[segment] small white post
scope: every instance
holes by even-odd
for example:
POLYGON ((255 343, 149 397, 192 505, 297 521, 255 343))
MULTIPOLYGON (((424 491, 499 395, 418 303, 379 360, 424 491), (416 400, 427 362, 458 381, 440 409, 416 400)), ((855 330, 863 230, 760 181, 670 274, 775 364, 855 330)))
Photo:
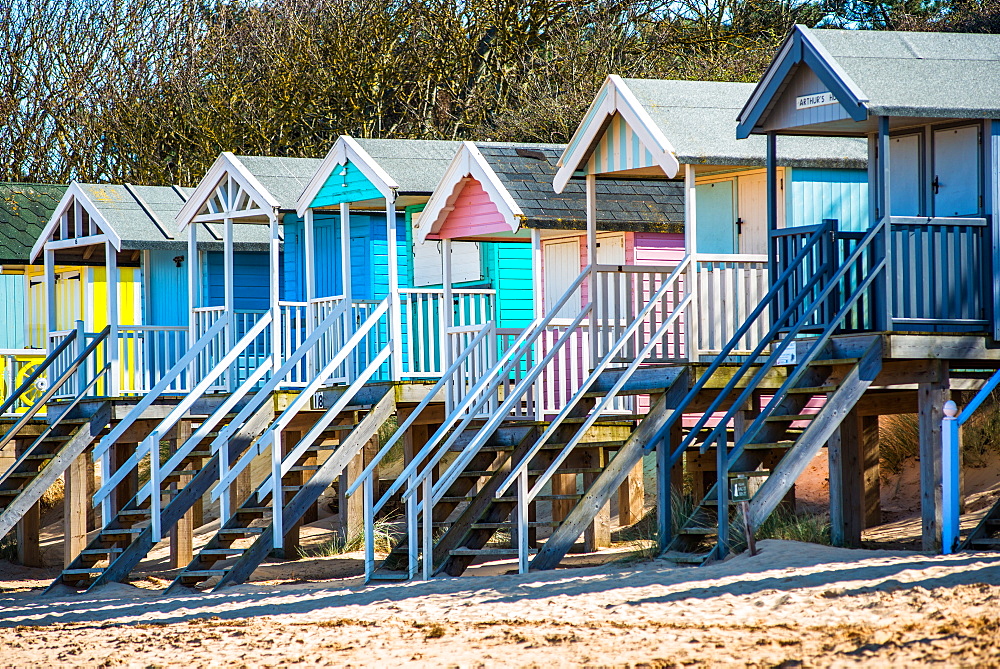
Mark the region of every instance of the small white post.
MULTIPOLYGON (((344 201, 340 204, 341 248, 341 280, 342 288, 341 293, 348 304, 344 318, 347 327, 343 331, 344 341, 348 340, 353 335, 355 324, 356 324, 352 298, 352 278, 350 204, 344 201)), ((355 361, 353 352, 345 359, 345 368, 347 372, 346 382, 351 383, 354 379, 355 361)))
POLYGON ((523 574, 527 573, 529 568, 528 557, 529 548, 528 543, 529 534, 528 523, 528 483, 527 470, 523 468, 518 477, 517 488, 517 531, 518 553, 518 565, 519 573, 523 574))
POLYGON ((694 166, 690 164, 684 164, 684 223, 685 249, 691 260, 688 271, 686 293, 694 295, 688 306, 686 317, 686 344, 688 361, 695 362, 699 361, 698 299, 697 225, 696 188, 694 166))
MULTIPOLYGON (((234 254, 233 231, 233 219, 226 217, 224 221, 223 246, 223 257, 224 313, 222 317, 226 319, 225 338, 226 351, 232 350, 235 345, 235 326, 234 297, 235 293, 234 280, 234 254)), ((233 377, 233 366, 230 366, 225 375, 225 383, 231 393, 237 385, 233 377)))
POLYGON ((365 558, 364 556, 366 578, 370 579, 374 571, 374 503, 373 476, 370 475, 365 478, 363 488, 363 513, 365 548, 365 558))
MULTIPOLYGON (((416 494, 412 494, 407 499, 406 504, 408 548, 408 578, 414 578, 418 572, 419 566, 419 544, 418 540, 419 536, 418 528, 419 504, 416 494)), ((411 491, 415 486, 415 474, 409 478, 407 485, 411 491)), ((371 505, 366 504, 366 510, 371 505)))
POLYGON ((272 314, 271 333, 272 366, 275 371, 281 367, 283 359, 282 340, 282 321, 280 305, 280 244, 278 215, 275 211, 270 217, 270 280, 269 284, 270 294, 270 306, 272 314))
POLYGON ((392 196, 386 198, 387 251, 389 291, 391 302, 389 311, 390 329, 390 338, 392 342, 391 370, 391 380, 398 381, 402 379, 402 353, 403 349, 401 333, 401 317, 399 293, 398 264, 398 254, 396 234, 395 192, 392 196))
MULTIPOLYGON (((448 344, 450 328, 454 327, 454 301, 452 285, 452 248, 450 239, 441 240, 442 248, 442 284, 443 290, 441 310, 441 340, 442 360, 441 365, 442 371, 449 369, 454 360, 451 349, 448 344)), ((452 397, 455 390, 454 377, 448 379, 446 389, 446 398, 452 397)))
MULTIPOLYGON (((284 504, 282 478, 282 454, 283 434, 281 430, 274 430, 271 442, 271 459, 272 469, 271 476, 272 498, 272 546, 276 549, 282 548, 284 536, 283 523, 283 508, 284 504)), ((290 557, 286 555, 286 559, 290 557)))
POLYGON ((954 401, 948 400, 943 407, 944 416, 942 422, 942 526, 942 554, 951 554, 957 550, 960 529, 960 449, 958 407, 954 401))
MULTIPOLYGON (((85 324, 83 320, 76 320, 76 358, 82 355, 87 346, 85 324)), ((77 386, 74 394, 79 394, 87 385, 87 377, 88 365, 86 360, 80 366, 75 376, 77 386)), ((95 372, 101 367, 95 364, 94 366, 95 372)))
POLYGON ((423 580, 430 580, 433 572, 433 528, 434 524, 433 509, 432 469, 428 471, 422 482, 423 500, 423 541, 422 552, 423 580))
POLYGON ((54 263, 54 251, 47 248, 44 251, 44 265, 45 297, 47 304, 47 321, 45 335, 46 348, 50 351, 54 348, 51 341, 49 334, 57 329, 57 309, 55 283, 54 263))
MULTIPOLYGON (((188 226, 188 264, 187 268, 188 278, 189 315, 188 338, 188 346, 193 346, 198 339, 197 322, 195 315, 195 309, 201 306, 199 274, 199 261, 197 235, 198 223, 190 222, 188 226)), ((189 366, 187 388, 194 388, 200 380, 195 372, 199 369, 197 359, 189 366)))
MULTIPOLYGON (((542 316, 545 311, 544 279, 543 262, 544 257, 540 230, 532 227, 531 232, 532 258, 533 301, 534 318, 542 316)), ((543 420, 543 403, 541 399, 544 393, 544 388, 540 380, 534 387, 534 406, 535 420, 543 420)), ((532 354, 533 360, 539 360, 543 354, 539 337, 532 345, 532 354)), ((549 296, 549 299, 558 299, 559 296, 549 296)))
POLYGON ((118 292, 118 272, 116 251, 110 242, 105 242, 107 301, 108 305, 107 314, 110 331, 106 346, 110 368, 109 373, 111 377, 106 380, 107 395, 111 397, 117 397, 119 393, 119 386, 121 375, 119 356, 119 315, 118 292))
MULTIPOLYGON (((307 336, 313 332, 320 319, 313 301, 316 297, 314 229, 314 210, 310 208, 306 210, 303 223, 304 269, 305 276, 304 285, 307 319, 306 331, 307 336)), ((315 350, 308 352, 306 365, 309 377, 313 378, 317 372, 318 367, 315 350)))
MULTIPOLYGON (((598 298, 597 273, 595 269, 597 244, 596 239, 597 214, 596 191, 596 174, 587 174, 585 179, 586 191, 586 221, 587 261, 589 269, 589 275, 587 283, 589 292, 588 297, 589 301, 593 302, 598 298)), ((586 369, 591 370, 596 366, 598 360, 597 309, 592 309, 589 315, 589 326, 590 351, 586 369)), ((577 304, 575 309, 579 310, 582 305, 577 304)))
POLYGON ((159 542, 162 538, 161 533, 161 504, 162 504, 159 450, 159 435, 155 432, 144 440, 144 445, 148 448, 150 460, 150 507, 152 540, 154 544, 159 542))

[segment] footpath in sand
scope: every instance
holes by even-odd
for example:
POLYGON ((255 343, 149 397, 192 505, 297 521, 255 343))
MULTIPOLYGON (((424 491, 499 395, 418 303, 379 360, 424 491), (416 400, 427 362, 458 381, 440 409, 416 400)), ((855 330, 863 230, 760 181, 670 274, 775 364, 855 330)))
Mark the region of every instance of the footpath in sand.
POLYGON ((945 557, 905 552, 849 550, 783 541, 763 541, 758 557, 743 555, 704 568, 678 567, 663 560, 520 575, 441 578, 428 582, 359 586, 356 579, 277 585, 249 584, 222 591, 165 598, 157 592, 126 585, 110 585, 95 596, 42 597, 38 590, 0 594, 0 666, 163 666, 280 665, 298 662, 308 666, 618 666, 731 665, 837 666, 859 664, 908 666, 943 662, 950 666, 1000 666, 1000 554, 966 553, 945 557))

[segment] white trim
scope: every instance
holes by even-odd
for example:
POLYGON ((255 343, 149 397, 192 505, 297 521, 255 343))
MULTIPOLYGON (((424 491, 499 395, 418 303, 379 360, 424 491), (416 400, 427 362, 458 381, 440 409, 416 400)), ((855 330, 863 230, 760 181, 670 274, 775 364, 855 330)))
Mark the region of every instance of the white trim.
MULTIPOLYGON (((199 213, 214 194, 216 189, 227 176, 233 178, 250 197, 260 205, 270 207, 272 211, 280 208, 280 203, 271 195, 248 169, 230 152, 222 152, 179 211, 175 218, 179 231, 184 230, 191 222, 209 220, 222 221, 226 218, 232 218, 239 212, 219 212, 211 219, 199 213)), ((261 215, 267 215, 271 212, 262 210, 261 215)))
POLYGON ((61 240, 54 242, 48 241, 57 227, 61 225, 61 218, 66 213, 70 206, 74 206, 78 203, 86 209, 92 221, 97 223, 104 234, 100 236, 89 236, 93 243, 103 243, 109 240, 116 250, 121 250, 122 241, 120 237, 77 181, 73 181, 67 188, 31 250, 30 260, 33 264, 44 248, 63 248, 78 245, 74 244, 52 247, 47 245, 54 243, 58 244, 70 240, 61 240))
POLYGON ((590 109, 585 117, 590 121, 585 125, 578 127, 566 150, 558 162, 559 168, 553 180, 555 192, 561 193, 575 172, 586 163, 606 128, 608 119, 619 113, 639 139, 642 145, 652 153, 654 161, 659 165, 667 178, 673 178, 681 168, 672 145, 622 79, 616 75, 609 75, 603 84, 601 93, 608 89, 596 114, 591 115, 590 109))
POLYGON ((525 216, 497 175, 473 142, 465 141, 449 165, 444 175, 432 194, 414 227, 414 240, 419 243, 424 243, 428 235, 437 232, 453 209, 455 201, 467 179, 472 179, 478 182, 501 214, 512 233, 516 233, 525 216))
POLYGON ((341 135, 327 154, 299 197, 296 203, 296 212, 299 218, 303 218, 319 191, 336 168, 349 162, 359 168, 372 185, 387 199, 395 199, 395 194, 399 187, 389 174, 349 135, 341 135))

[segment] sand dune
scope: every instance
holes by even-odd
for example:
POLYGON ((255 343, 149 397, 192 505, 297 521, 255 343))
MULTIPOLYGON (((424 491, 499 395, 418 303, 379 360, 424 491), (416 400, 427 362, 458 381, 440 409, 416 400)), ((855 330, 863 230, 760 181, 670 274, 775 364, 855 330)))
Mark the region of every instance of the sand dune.
POLYGON ((247 584, 220 592, 162 598, 157 592, 128 585, 110 585, 94 596, 40 596, 37 591, 0 596, 0 664, 180 666, 258 665, 297 662, 320 666, 386 666, 412 664, 431 666, 529 666, 722 664, 727 665, 796 663, 837 665, 873 662, 905 665, 938 661, 977 665, 1000 664, 1000 554, 962 554, 944 557, 905 552, 859 551, 780 541, 763 541, 758 557, 740 556, 702 568, 678 567, 664 560, 498 577, 441 578, 426 582, 364 586, 338 580, 288 585, 247 584))

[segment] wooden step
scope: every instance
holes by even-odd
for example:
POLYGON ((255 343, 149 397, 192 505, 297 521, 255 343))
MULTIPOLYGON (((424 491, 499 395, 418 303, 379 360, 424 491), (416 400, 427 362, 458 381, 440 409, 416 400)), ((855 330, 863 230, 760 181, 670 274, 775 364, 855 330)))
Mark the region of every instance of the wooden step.
POLYGON ((218 555, 222 556, 233 555, 239 555, 245 552, 246 549, 229 547, 230 548, 211 548, 213 549, 206 548, 199 551, 199 555, 218 555))
MULTIPOLYGON (((583 442, 576 445, 575 449, 596 448, 617 449, 622 447, 626 442, 623 440, 611 440, 609 441, 583 442)), ((485 444, 481 450, 488 451, 512 451, 517 445, 501 445, 485 444)), ((566 442, 550 442, 543 445, 541 450, 561 450, 569 444, 566 442)))
POLYGON ((789 422, 801 420, 813 420, 818 417, 818 413, 813 414, 797 414, 770 416, 765 419, 765 422, 789 422))
POLYGON ((260 517, 271 513, 271 507, 239 507, 236 512, 237 515, 254 515, 260 517))
POLYGON ((697 553, 684 554, 676 553, 662 556, 666 560, 681 564, 688 564, 699 565, 703 563, 708 556, 705 554, 695 554, 697 553))
POLYGON ((781 449, 788 449, 793 447, 798 442, 792 441, 779 441, 777 442, 764 442, 747 444, 744 446, 745 450, 758 450, 781 449))
POLYGON ((214 576, 222 576, 229 570, 223 569, 208 569, 206 570, 194 570, 182 572, 180 575, 181 580, 191 579, 206 580, 214 576))
POLYGON ((104 568, 94 567, 90 567, 88 568, 80 568, 64 569, 62 573, 63 576, 70 576, 79 575, 81 576, 98 575, 102 574, 105 570, 104 568))
POLYGON ((709 536, 717 534, 717 528, 713 527, 684 527, 679 530, 678 534, 689 535, 694 535, 709 536))
POLYGON ((810 366, 827 366, 848 365, 852 365, 858 363, 860 359, 858 358, 836 358, 834 359, 830 359, 814 360, 810 362, 810 366))
POLYGON ((814 395, 827 394, 837 390, 839 386, 833 385, 823 385, 821 386, 817 386, 794 388, 788 390, 788 394, 805 394, 814 395))
POLYGON ((981 539, 976 539, 972 540, 971 545, 972 547, 991 548, 995 548, 1000 547, 1000 538, 983 538, 981 539))
POLYGON ((105 538, 115 536, 136 536, 140 534, 144 531, 144 528, 117 528, 115 529, 109 529, 101 530, 98 536, 101 538, 105 538))
POLYGON ((234 536, 241 537, 263 533, 266 528, 260 527, 243 527, 241 528, 226 528, 220 529, 217 533, 220 537, 227 536, 234 536))
MULTIPOLYGON (((473 549, 464 547, 453 549, 448 553, 453 556, 485 556, 508 557, 512 556, 516 557, 520 554, 518 549, 514 548, 491 548, 473 549)), ((532 554, 537 553, 537 549, 529 549, 527 553, 532 554)))
POLYGON ((81 555, 101 555, 101 556, 114 554, 123 552, 124 549, 116 547, 106 547, 108 548, 85 549, 81 551, 81 555))

